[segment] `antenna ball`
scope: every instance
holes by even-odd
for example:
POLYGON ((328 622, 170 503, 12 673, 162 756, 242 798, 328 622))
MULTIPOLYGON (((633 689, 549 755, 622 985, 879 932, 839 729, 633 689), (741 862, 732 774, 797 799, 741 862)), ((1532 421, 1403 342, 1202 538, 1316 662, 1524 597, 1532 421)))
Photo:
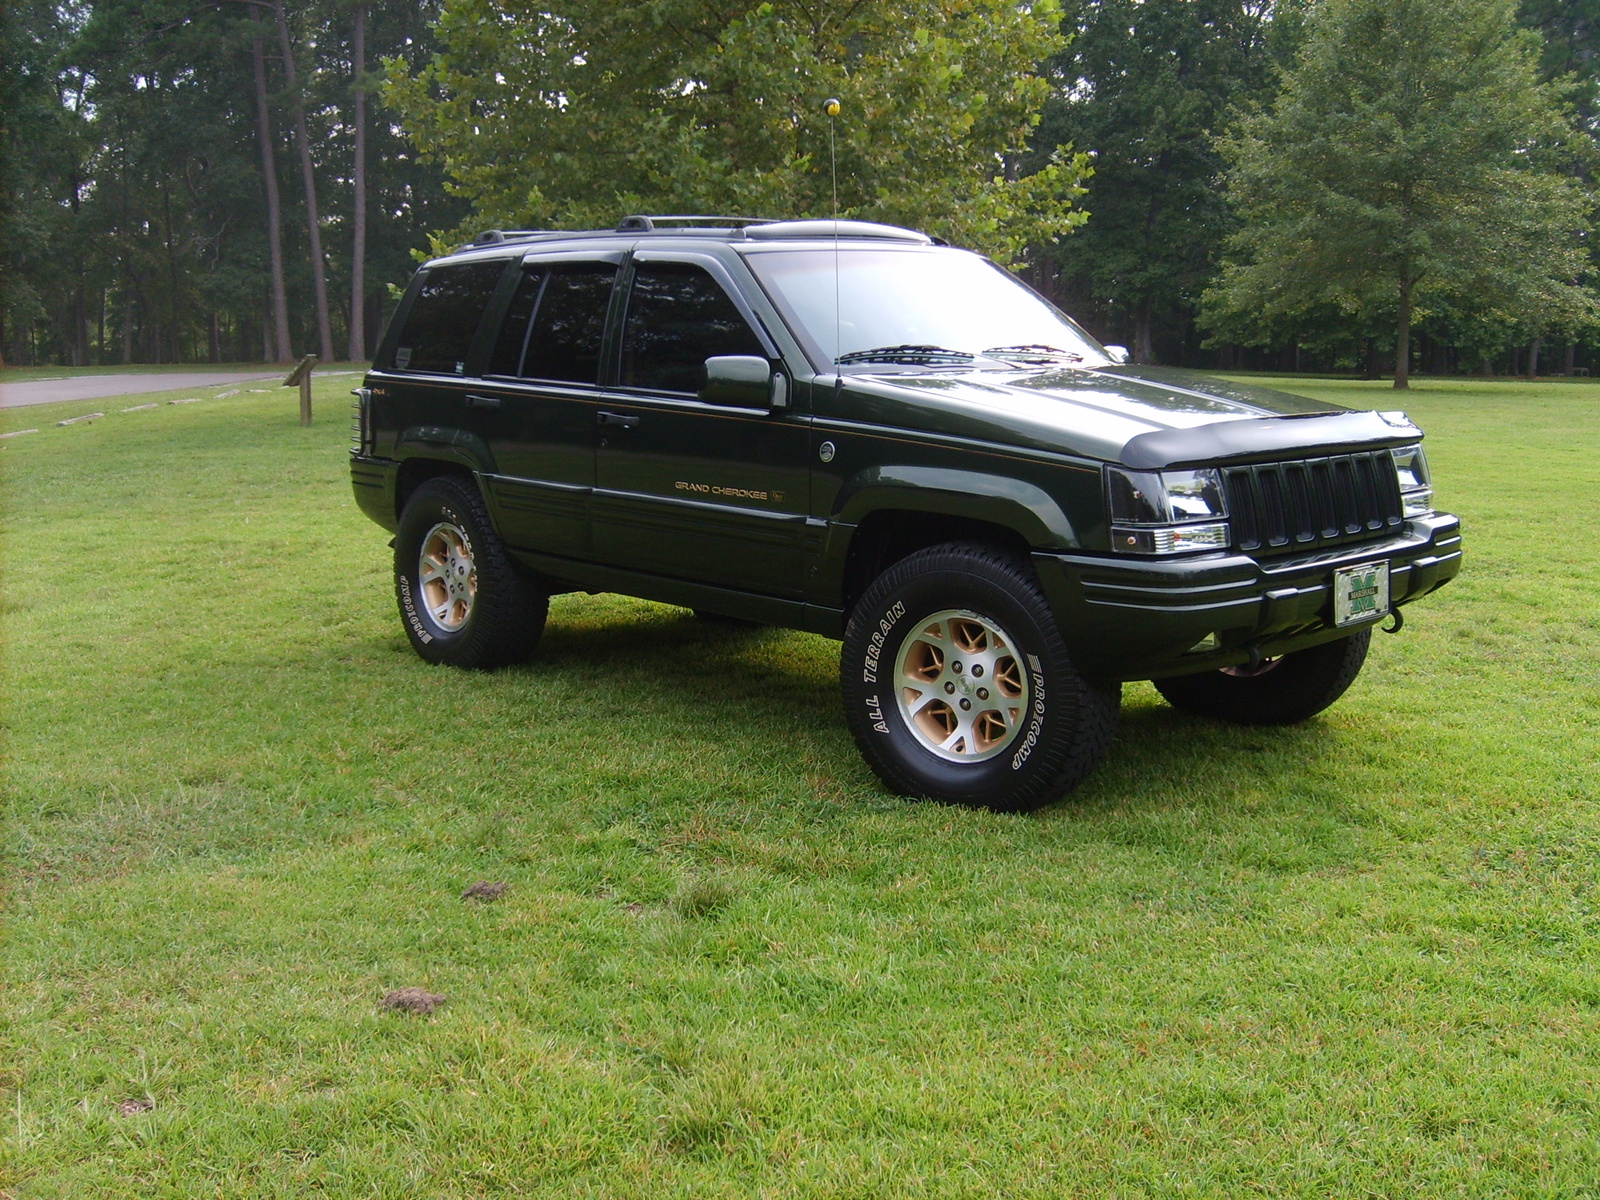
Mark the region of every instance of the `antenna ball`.
POLYGON ((838 116, 841 110, 841 106, 840 101, 836 98, 829 98, 824 101, 823 108, 826 114, 830 117, 834 117, 838 116))

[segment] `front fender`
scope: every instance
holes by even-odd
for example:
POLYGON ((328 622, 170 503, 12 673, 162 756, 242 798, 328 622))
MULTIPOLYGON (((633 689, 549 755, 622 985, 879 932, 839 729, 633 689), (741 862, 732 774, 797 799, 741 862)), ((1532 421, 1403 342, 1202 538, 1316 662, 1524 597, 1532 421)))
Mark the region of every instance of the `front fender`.
POLYGON ((1013 530, 1035 549, 1073 549, 1082 546, 1077 530, 1057 500, 1037 485, 1012 477, 948 468, 891 465, 868 468, 849 478, 837 494, 831 522, 856 527, 872 512, 889 509, 942 514, 984 521, 1013 530))

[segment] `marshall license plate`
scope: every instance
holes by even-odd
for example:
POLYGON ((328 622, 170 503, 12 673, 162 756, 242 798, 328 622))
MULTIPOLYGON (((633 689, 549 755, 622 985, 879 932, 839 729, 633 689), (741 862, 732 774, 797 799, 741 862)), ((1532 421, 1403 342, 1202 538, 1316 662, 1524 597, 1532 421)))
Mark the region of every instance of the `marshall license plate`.
POLYGON ((1390 565, 1388 561, 1337 570, 1333 576, 1333 603, 1334 625, 1341 627, 1378 619, 1386 615, 1390 608, 1390 565))

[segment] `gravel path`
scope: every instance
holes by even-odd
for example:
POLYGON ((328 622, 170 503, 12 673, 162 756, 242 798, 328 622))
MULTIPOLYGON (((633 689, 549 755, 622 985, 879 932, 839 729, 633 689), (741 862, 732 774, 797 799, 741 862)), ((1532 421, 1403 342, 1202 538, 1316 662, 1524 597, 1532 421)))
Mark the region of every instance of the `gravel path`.
POLYGON ((0 384, 0 408, 13 408, 65 401, 76 401, 189 388, 200 389, 267 379, 282 379, 289 367, 276 366, 261 371, 241 372, 178 372, 158 374, 117 374, 91 375, 0 384))

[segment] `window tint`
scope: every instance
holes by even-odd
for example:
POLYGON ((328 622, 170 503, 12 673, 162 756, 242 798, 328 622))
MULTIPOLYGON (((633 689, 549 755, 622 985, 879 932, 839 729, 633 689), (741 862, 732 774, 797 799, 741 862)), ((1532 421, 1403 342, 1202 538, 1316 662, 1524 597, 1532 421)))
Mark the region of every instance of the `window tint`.
POLYGON ((616 271, 615 264, 572 262, 552 265, 534 318, 521 373, 527 378, 596 384, 607 308, 616 271))
POLYGON ((463 374, 466 357, 484 309, 506 265, 503 261, 440 266, 430 269, 415 299, 398 342, 394 365, 397 370, 421 371, 463 374))
POLYGON ((529 322, 537 302, 546 272, 539 269, 529 269, 524 271, 516 293, 509 307, 491 356, 488 374, 514 376, 519 373, 529 322))
POLYGON ((752 355, 765 357, 765 348, 720 285, 703 269, 688 264, 642 263, 637 267, 629 300, 623 348, 622 383, 628 386, 693 393, 702 385, 705 358, 722 355, 752 355))

